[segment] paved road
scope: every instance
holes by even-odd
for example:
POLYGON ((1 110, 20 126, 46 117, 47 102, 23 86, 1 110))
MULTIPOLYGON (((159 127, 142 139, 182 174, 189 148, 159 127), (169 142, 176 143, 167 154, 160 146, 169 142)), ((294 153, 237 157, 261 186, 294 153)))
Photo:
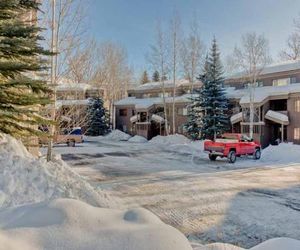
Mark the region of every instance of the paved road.
POLYGON ((281 236, 287 236, 300 239, 300 229, 295 221, 300 221, 300 166, 279 166, 273 167, 259 166, 251 167, 253 159, 239 159, 239 163, 235 165, 229 164, 225 161, 210 162, 197 152, 186 152, 167 146, 155 146, 147 144, 139 144, 104 142, 91 142, 75 149, 57 148, 62 153, 62 158, 68 162, 75 170, 84 176, 95 186, 109 190, 112 194, 121 198, 126 206, 142 206, 152 211, 164 221, 180 230, 192 239, 205 243, 215 241, 221 241, 236 244, 247 248, 269 238, 281 236))

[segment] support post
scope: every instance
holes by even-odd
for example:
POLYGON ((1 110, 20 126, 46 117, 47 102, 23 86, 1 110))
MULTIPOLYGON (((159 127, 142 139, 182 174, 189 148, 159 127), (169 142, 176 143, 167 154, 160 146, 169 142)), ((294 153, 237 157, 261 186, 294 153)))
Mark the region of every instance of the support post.
POLYGON ((281 127, 281 141, 283 144, 284 140, 284 125, 282 122, 281 127))

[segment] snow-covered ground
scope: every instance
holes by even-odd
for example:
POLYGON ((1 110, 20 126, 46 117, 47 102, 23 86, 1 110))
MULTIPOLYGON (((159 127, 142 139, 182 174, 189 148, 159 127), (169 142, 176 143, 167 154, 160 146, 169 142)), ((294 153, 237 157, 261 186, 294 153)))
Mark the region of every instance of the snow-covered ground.
POLYGON ((154 215, 150 212, 142 208, 126 210, 117 210, 90 206, 83 202, 74 200, 64 199, 53 200, 53 201, 13 208, 0 211, 0 245, 0 249, 7 250, 53 250, 57 249, 70 250, 120 250, 124 249, 137 250, 193 250, 186 237, 174 228, 163 223, 154 215))
POLYGON ((163 223, 159 218, 149 211, 142 208, 120 210, 121 204, 101 189, 93 187, 59 158, 49 164, 43 159, 36 159, 30 155, 22 144, 10 136, 0 134, 0 246, 0 250, 13 250, 72 249, 85 250, 90 249, 113 250, 117 249, 162 250, 192 250, 191 246, 187 238, 176 229, 163 223))
POLYGON ((141 206, 150 210, 166 223, 175 227, 182 232, 193 242, 204 244, 214 242, 226 242, 246 248, 250 248, 268 239, 278 237, 288 237, 300 240, 300 229, 299 225, 300 217, 300 146, 285 144, 270 147, 264 150, 261 160, 255 161, 249 157, 239 158, 235 164, 229 164, 225 159, 211 162, 203 151, 203 142, 191 142, 179 136, 174 136, 169 139, 159 138, 143 143, 136 143, 100 137, 96 138, 86 138, 86 142, 73 148, 59 146, 55 148, 77 173, 85 177, 96 188, 103 189, 122 200, 124 206, 131 207, 141 206))

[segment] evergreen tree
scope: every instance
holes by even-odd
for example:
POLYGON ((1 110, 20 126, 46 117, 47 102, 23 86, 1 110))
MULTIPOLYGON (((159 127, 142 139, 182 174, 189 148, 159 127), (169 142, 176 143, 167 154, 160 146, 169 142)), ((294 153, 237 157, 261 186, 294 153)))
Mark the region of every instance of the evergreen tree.
POLYGON ((141 84, 144 84, 150 82, 149 79, 147 71, 144 71, 142 75, 141 82, 141 84))
POLYGON ((206 59, 203 75, 199 77, 203 84, 200 94, 201 99, 199 103, 203 111, 203 116, 200 131, 200 135, 202 139, 215 139, 217 135, 219 135, 223 133, 229 129, 229 118, 227 113, 228 111, 228 99, 226 98, 225 91, 223 87, 224 78, 223 77, 223 69, 220 58, 220 55, 217 44, 216 40, 214 37, 212 44, 209 55, 206 59))
POLYGON ((104 135, 110 132, 109 119, 109 115, 106 109, 104 108, 103 104, 103 100, 100 98, 93 98, 95 99, 91 99, 88 109, 87 114, 87 130, 86 134, 90 136, 95 136, 104 135))
POLYGON ((43 39, 38 34, 42 31, 36 24, 36 20, 25 21, 30 12, 36 13, 40 4, 33 0, 28 0, 24 1, 16 0, 1 0, 0 3, 0 132, 6 133, 16 137, 25 139, 34 134, 39 134, 37 125, 49 123, 44 118, 38 115, 39 108, 43 105, 49 103, 49 95, 50 91, 44 81, 38 79, 37 72, 44 71, 48 68, 45 65, 46 61, 42 58, 51 54, 44 50, 39 44, 43 39))
POLYGON ((187 123, 185 124, 185 128, 189 137, 193 140, 196 140, 201 138, 201 133, 202 119, 203 113, 202 115, 201 101, 200 90, 195 89, 194 92, 193 96, 191 99, 192 103, 188 108, 187 123))
POLYGON ((160 80, 160 76, 158 71, 157 70, 153 73, 152 80, 154 82, 159 82, 160 80))

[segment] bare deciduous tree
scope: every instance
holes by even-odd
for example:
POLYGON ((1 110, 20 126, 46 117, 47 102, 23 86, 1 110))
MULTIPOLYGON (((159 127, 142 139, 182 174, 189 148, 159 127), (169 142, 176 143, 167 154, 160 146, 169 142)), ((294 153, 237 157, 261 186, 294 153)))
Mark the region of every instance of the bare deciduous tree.
POLYGON ((236 46, 233 53, 232 60, 235 64, 235 68, 243 70, 246 79, 249 84, 250 98, 250 102, 249 106, 250 112, 250 122, 249 126, 250 134, 250 138, 253 138, 254 112, 254 104, 255 88, 260 75, 265 66, 272 61, 269 54, 269 44, 267 39, 262 35, 258 35, 255 33, 248 33, 242 36, 240 47, 236 46))
POLYGON ((187 38, 185 38, 182 45, 181 54, 181 58, 183 65, 184 74, 187 79, 191 82, 191 93, 193 93, 194 85, 195 79, 196 81, 196 76, 197 72, 199 72, 202 64, 203 58, 204 60, 205 47, 204 43, 201 41, 199 33, 199 27, 197 22, 196 19, 192 22, 190 29, 190 32, 187 38))
MULTIPOLYGON (((85 38, 86 29, 85 25, 86 11, 89 1, 83 0, 55 0, 55 22, 56 28, 54 36, 57 51, 55 71, 56 73, 56 80, 58 80, 62 77, 67 77, 69 72, 67 71, 69 70, 67 66, 68 59, 74 55, 83 42, 83 38, 85 38)), ((46 0, 42 2, 42 9, 44 10, 44 14, 41 18, 41 25, 46 28, 44 35, 46 43, 51 40, 50 38, 51 34, 47 31, 52 28, 52 17, 50 11, 53 0, 46 0)), ((52 45, 48 44, 49 48, 52 45)))
POLYGON ((172 74, 173 86, 173 92, 172 113, 172 133, 175 134, 176 132, 175 102, 176 90, 176 84, 179 67, 179 57, 182 43, 180 31, 180 26, 181 22, 179 14, 175 11, 173 16, 170 22, 170 66, 172 74))
POLYGON ((165 81, 165 77, 163 76, 166 76, 168 72, 167 57, 167 43, 165 35, 162 29, 162 27, 160 21, 157 22, 155 45, 151 45, 151 52, 149 56, 148 55, 148 59, 151 64, 153 68, 159 72, 161 77, 160 78, 161 83, 162 95, 164 111, 165 123, 164 122, 165 127, 165 131, 168 136, 169 132, 168 122, 167 109, 166 100, 165 81))
POLYGON ((98 43, 93 39, 87 41, 83 47, 78 48, 74 53, 74 54, 69 57, 67 61, 68 74, 68 78, 72 80, 75 83, 84 83, 82 82, 88 83, 94 78, 97 70, 98 63, 97 52, 96 54, 98 43))
POLYGON ((123 98, 126 96, 129 85, 132 79, 132 71, 128 65, 127 58, 127 53, 125 49, 121 46, 112 42, 105 42, 98 45, 95 52, 97 57, 97 65, 94 66, 96 71, 92 81, 93 84, 103 88, 106 94, 105 98, 108 103, 110 114, 112 114, 113 110, 113 106, 114 102, 123 98))

